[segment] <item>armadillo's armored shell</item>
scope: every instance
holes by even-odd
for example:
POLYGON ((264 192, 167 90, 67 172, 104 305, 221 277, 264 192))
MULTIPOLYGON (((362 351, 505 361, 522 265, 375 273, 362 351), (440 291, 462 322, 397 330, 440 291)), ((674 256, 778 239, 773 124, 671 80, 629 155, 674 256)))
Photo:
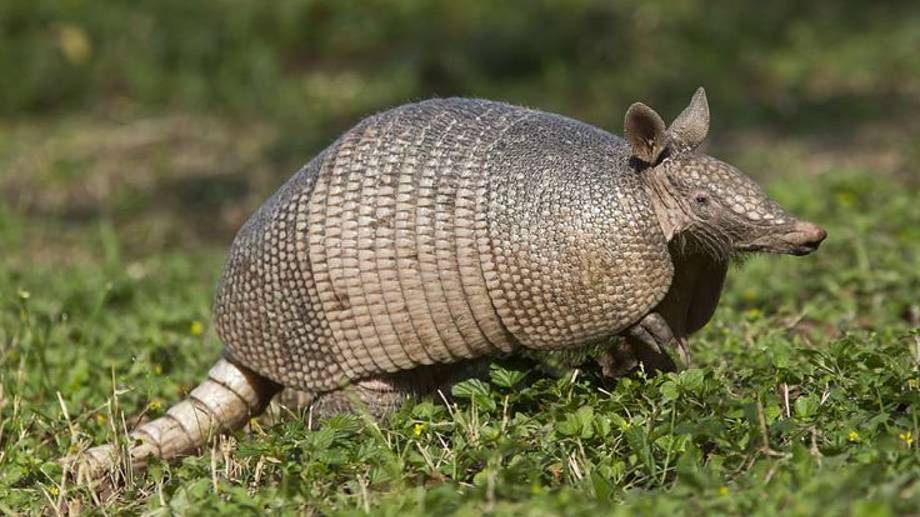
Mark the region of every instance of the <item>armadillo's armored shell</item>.
POLYGON ((364 120, 301 170, 246 223, 233 245, 217 297, 215 315, 219 332, 234 360, 282 384, 320 392, 360 377, 477 357, 521 345, 534 348, 560 348, 619 331, 641 317, 663 297, 673 274, 666 246, 643 187, 628 165, 623 141, 596 128, 558 116, 492 102, 450 99, 409 105, 364 120))

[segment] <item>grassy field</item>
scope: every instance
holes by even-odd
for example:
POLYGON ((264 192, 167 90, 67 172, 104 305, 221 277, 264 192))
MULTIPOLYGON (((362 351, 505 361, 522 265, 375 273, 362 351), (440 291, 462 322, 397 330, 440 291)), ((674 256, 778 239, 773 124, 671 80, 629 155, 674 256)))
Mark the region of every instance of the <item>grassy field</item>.
POLYGON ((525 14, 509 3, 445 3, 399 0, 387 3, 285 0, 276 3, 236 1, 40 2, 9 0, 0 11, 0 513, 188 514, 276 512, 326 514, 594 515, 603 514, 917 515, 920 504, 920 130, 920 12, 911 2, 874 3, 844 0, 710 4, 701 0, 624 1, 564 0, 537 2, 525 14), (114 486, 93 488, 65 479, 56 459, 76 450, 116 439, 141 419, 159 416, 201 380, 222 349, 211 327, 210 304, 225 251, 238 227, 297 167, 363 115, 407 100, 455 94, 496 98, 569 114, 620 133, 624 111, 631 101, 644 100, 672 118, 699 84, 707 86, 714 116, 708 152, 749 172, 792 212, 827 228, 830 237, 811 257, 754 257, 732 271, 714 321, 691 339, 695 367, 682 373, 605 382, 593 367, 526 369, 513 360, 498 361, 488 382, 467 382, 456 389, 454 403, 420 399, 384 421, 342 416, 311 432, 299 416, 275 409, 275 422, 258 421, 179 463, 158 463, 114 486))
POLYGON ((794 212, 826 226, 831 236, 818 253, 808 257, 757 257, 732 271, 717 317, 693 341, 694 369, 649 379, 641 376, 606 385, 591 368, 566 371, 557 377, 497 364, 490 382, 464 384, 454 405, 424 399, 379 424, 359 417, 341 417, 312 432, 299 417, 283 414, 275 426, 257 424, 215 444, 202 456, 156 466, 113 490, 99 492, 64 481, 55 459, 79 447, 109 441, 139 416, 156 417, 200 380, 221 349, 209 326, 209 305, 226 242, 238 222, 273 184, 260 141, 272 141, 272 133, 258 128, 237 131, 214 120, 165 117, 118 124, 117 132, 104 121, 87 118, 3 127, 4 191, 19 193, 0 213, 0 247, 5 250, 0 268, 0 510, 36 512, 45 507, 66 511, 94 508, 105 512, 275 510, 356 513, 515 513, 674 512, 914 514, 920 503, 920 425, 916 409, 920 399, 920 210, 917 179, 907 166, 917 143, 897 132, 872 131, 877 141, 841 153, 821 140, 740 138, 712 151, 757 174, 773 195, 794 212), (224 194, 209 205, 186 191, 219 187, 224 194), (210 159, 226 163, 219 173, 197 167, 210 159), (251 185, 237 186, 243 168, 251 185), (242 137, 250 146, 232 145, 242 137))

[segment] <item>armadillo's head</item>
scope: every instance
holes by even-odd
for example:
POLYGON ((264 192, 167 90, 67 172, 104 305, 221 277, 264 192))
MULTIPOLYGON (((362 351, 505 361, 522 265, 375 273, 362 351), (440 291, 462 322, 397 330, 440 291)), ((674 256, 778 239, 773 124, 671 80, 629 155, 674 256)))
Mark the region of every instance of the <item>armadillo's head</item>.
POLYGON ((826 236, 826 232, 815 224, 799 220, 785 211, 751 179, 732 166, 695 150, 709 132, 709 110, 704 90, 700 87, 689 105, 667 128, 659 115, 645 104, 634 103, 626 113, 625 134, 633 154, 633 164, 639 169, 649 189, 659 222, 667 239, 694 245, 722 260, 729 258, 740 252, 760 251, 798 255, 804 255, 816 250, 826 236))

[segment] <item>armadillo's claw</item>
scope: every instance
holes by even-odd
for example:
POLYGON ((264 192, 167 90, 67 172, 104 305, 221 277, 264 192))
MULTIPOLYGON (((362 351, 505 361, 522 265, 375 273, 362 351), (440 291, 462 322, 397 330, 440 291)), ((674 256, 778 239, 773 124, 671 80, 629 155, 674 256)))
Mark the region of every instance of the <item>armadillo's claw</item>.
POLYGON ((668 324, 662 316, 656 312, 652 312, 645 316, 633 329, 644 329, 647 334, 650 335, 653 342, 647 343, 653 347, 656 351, 661 352, 664 345, 668 345, 674 338, 673 334, 668 324))
POLYGON ((641 363, 650 371, 671 371, 685 369, 690 366, 690 356, 686 337, 675 337, 665 319, 659 313, 651 312, 624 332, 625 342, 616 348, 612 348, 598 359, 604 376, 612 378, 623 377, 641 363))
POLYGON ((678 337, 674 339, 674 347, 679 357, 678 365, 679 369, 685 369, 690 368, 692 364, 689 349, 687 337, 678 337))
MULTIPOLYGON (((629 333, 633 340, 648 348, 652 352, 656 354, 663 354, 662 350, 659 345, 659 341, 658 337, 643 325, 640 323, 629 329, 629 333)), ((665 344, 663 341, 661 344, 665 344)))
POLYGON ((675 363, 667 352, 674 339, 673 333, 667 323, 661 315, 655 312, 651 312, 626 331, 626 337, 627 345, 632 348, 633 355, 650 371, 675 371, 675 363))

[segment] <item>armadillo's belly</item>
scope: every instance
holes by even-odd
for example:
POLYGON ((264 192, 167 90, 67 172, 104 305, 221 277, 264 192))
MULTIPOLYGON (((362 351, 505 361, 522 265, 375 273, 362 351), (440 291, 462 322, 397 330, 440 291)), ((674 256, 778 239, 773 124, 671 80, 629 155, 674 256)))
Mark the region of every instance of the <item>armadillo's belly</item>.
POLYGON ((470 111, 469 105, 426 103, 403 108, 363 124, 340 139, 321 166, 311 199, 303 214, 306 219, 309 259, 319 301, 330 328, 340 367, 350 379, 377 372, 393 372, 422 365, 457 361, 513 348, 513 339, 503 328, 490 301, 479 258, 487 244, 483 189, 485 144, 496 128, 518 113, 505 106, 470 111))

